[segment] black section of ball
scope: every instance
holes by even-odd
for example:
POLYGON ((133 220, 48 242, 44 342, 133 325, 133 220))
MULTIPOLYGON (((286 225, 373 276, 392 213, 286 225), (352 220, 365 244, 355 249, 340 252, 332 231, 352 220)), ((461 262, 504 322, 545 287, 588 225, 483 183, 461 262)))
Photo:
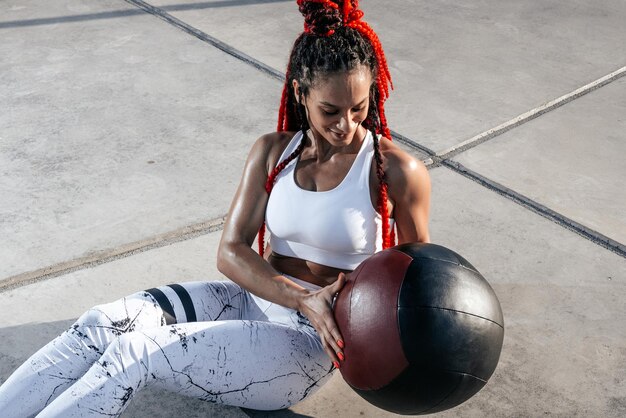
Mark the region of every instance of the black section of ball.
MULTIPOLYGON (((369 402, 383 409, 400 414, 427 414, 441 411, 457 406, 478 392, 487 382, 496 368, 502 347, 504 332, 503 317, 499 301, 490 285, 470 263, 458 254, 440 245, 415 243, 397 246, 387 251, 401 251, 413 259, 406 271, 397 299, 397 323, 388 326, 398 327, 399 337, 408 366, 389 383, 375 390, 353 389, 369 402)), ((357 280, 354 286, 368 286, 373 281, 357 280)), ((359 276, 367 275, 367 265, 359 276)), ((380 256, 377 264, 385 261, 380 256)), ((375 285, 370 285, 375 293, 375 285)))

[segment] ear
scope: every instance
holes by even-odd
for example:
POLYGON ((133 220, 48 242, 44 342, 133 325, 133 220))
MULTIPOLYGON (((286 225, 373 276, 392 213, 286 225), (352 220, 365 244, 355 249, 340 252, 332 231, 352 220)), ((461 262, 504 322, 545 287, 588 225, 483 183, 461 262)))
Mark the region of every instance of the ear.
POLYGON ((295 99, 298 104, 300 104, 300 93, 301 93, 298 81, 295 79, 292 80, 292 85, 294 92, 295 99))

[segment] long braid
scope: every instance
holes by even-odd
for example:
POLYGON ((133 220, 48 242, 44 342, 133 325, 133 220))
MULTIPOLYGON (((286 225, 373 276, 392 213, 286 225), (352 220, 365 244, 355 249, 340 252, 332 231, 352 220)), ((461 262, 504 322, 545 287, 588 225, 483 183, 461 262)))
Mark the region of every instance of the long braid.
POLYGON ((380 118, 380 128, 378 132, 391 139, 390 132, 387 123, 384 108, 384 102, 389 96, 389 88, 393 89, 393 85, 382 45, 377 35, 368 23, 361 20, 363 16, 363 12, 358 9, 358 0, 353 0, 349 1, 344 1, 343 8, 343 22, 345 26, 354 28, 366 38, 369 40, 374 50, 378 64, 378 73, 376 81, 377 87, 380 93, 379 95, 378 106, 380 118))
MULTIPOLYGON (((300 130, 302 133, 302 138, 300 143, 296 149, 286 158, 276 166, 268 176, 265 186, 266 191, 268 195, 270 194, 278 175, 290 162, 301 154, 305 145, 307 132, 309 127, 304 106, 297 106, 298 119, 300 120, 300 130)), ((279 113, 278 131, 284 131, 287 125, 286 113, 287 113, 282 104, 283 102, 287 107, 287 101, 283 99, 281 102, 281 109, 279 113)), ((263 257, 265 245, 265 238, 266 226, 264 222, 259 230, 258 237, 258 250, 260 255, 263 257)), ((283 97, 286 93, 286 89, 283 89, 283 97)), ((300 101, 302 101, 302 97, 300 94, 300 101)))
POLYGON ((386 177, 383 166, 382 154, 380 150, 380 141, 377 133, 376 122, 380 120, 376 104, 378 101, 378 90, 373 87, 370 96, 370 105, 367 118, 362 124, 371 132, 374 143, 374 157, 376 165, 376 172, 379 183, 379 189, 376 207, 382 218, 382 226, 383 250, 395 244, 395 227, 390 227, 389 216, 387 208, 388 204, 388 185, 386 181, 386 177))
POLYGON ((383 134, 387 138, 391 139, 391 134, 387 124, 384 108, 384 103, 389 96, 389 88, 393 89, 393 85, 382 45, 377 35, 368 23, 361 20, 363 16, 363 12, 358 9, 358 0, 344 1, 344 24, 355 29, 370 41, 376 55, 378 66, 378 72, 376 82, 379 93, 377 106, 380 118, 380 128, 376 131, 383 134))
POLYGON ((393 232, 393 228, 390 229, 388 207, 388 186, 386 180, 386 176, 383 167, 382 155, 380 151, 380 146, 378 137, 373 129, 372 131, 374 146, 374 155, 376 166, 376 172, 379 183, 379 191, 377 205, 377 209, 382 218, 382 237, 383 239, 382 248, 385 249, 395 245, 395 235, 393 232))
POLYGON ((280 105, 279 109, 277 129, 277 132, 298 130, 297 120, 298 122, 298 116, 296 111, 297 103, 295 103, 291 81, 294 77, 292 73, 292 64, 294 61, 294 56, 297 55, 297 50, 305 35, 304 31, 296 40, 292 49, 286 73, 285 81, 282 92, 280 105))
MULTIPOLYGON (((268 176, 267 181, 266 179, 265 189, 268 195, 270 194, 273 188, 276 178, 281 171, 293 160, 301 154, 304 148, 306 136, 306 132, 303 132, 303 136, 301 141, 297 148, 286 158, 276 166, 268 176)), ((259 230, 258 237, 258 251, 262 258, 264 254, 265 242, 265 235, 266 227, 264 222, 259 230)))
POLYGON ((286 114, 286 105, 288 90, 287 83, 283 87, 281 98, 281 104, 279 110, 278 122, 277 127, 277 131, 280 132, 284 131, 285 129, 287 115, 286 114))

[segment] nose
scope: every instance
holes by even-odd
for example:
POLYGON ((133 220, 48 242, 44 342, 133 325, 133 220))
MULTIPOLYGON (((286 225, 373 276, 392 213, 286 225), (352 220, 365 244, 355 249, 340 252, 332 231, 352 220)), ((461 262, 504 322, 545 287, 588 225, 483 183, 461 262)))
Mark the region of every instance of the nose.
POLYGON ((337 124, 337 128, 341 133, 345 134, 351 132, 354 127, 356 123, 352 121, 348 114, 343 114, 340 118, 337 124))

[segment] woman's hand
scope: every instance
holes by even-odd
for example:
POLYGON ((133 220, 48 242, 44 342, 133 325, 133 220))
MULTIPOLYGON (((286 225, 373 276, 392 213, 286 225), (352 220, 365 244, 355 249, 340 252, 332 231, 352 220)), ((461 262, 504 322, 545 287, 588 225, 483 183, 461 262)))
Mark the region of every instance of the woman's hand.
POLYGON ((310 292, 302 297, 299 304, 299 311, 307 317, 320 336, 324 349, 331 359, 335 367, 339 368, 339 362, 344 360, 343 349, 344 345, 342 337, 336 324, 332 308, 333 299, 344 285, 346 281, 346 277, 344 273, 340 273, 337 281, 330 285, 326 286, 319 290, 310 292))

